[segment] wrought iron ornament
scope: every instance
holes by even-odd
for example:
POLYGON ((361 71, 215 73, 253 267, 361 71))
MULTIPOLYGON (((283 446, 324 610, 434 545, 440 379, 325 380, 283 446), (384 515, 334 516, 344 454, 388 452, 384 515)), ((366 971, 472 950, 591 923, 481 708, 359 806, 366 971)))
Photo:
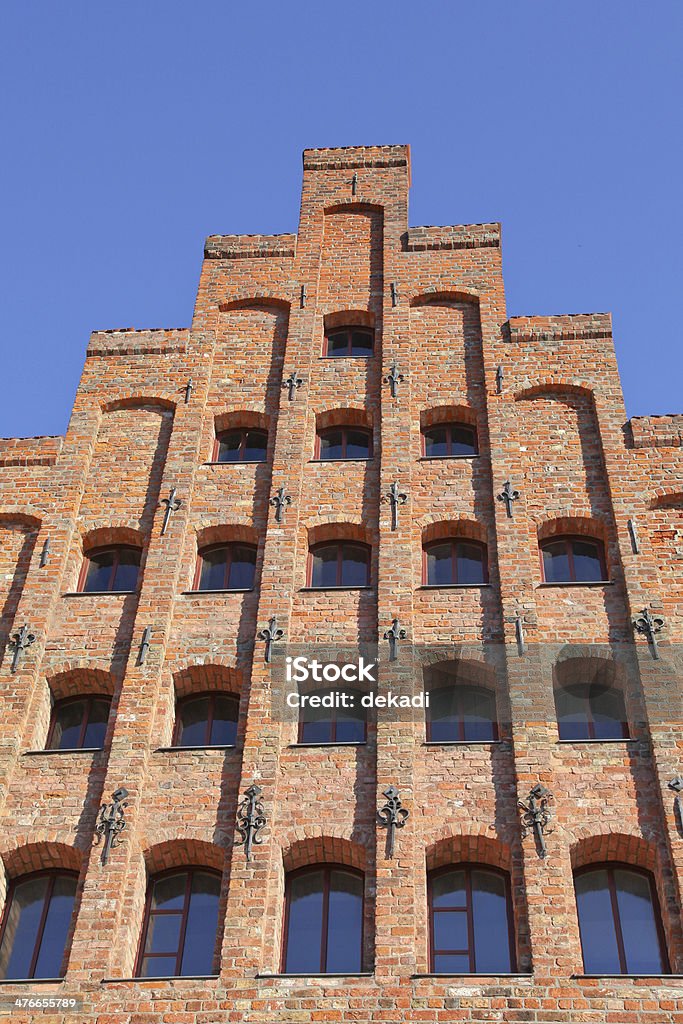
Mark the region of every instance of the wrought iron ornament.
POLYGON ((282 388, 288 390, 288 400, 291 401, 295 400, 297 389, 303 385, 303 378, 298 376, 298 371, 294 370, 286 380, 282 383, 282 388))
POLYGON ((552 795, 549 790, 540 783, 531 789, 526 803, 519 799, 518 806, 524 812, 522 816, 523 830, 522 839, 532 832, 534 836, 539 854, 544 859, 547 855, 547 849, 545 841, 545 834, 552 815, 548 805, 552 795))
POLYGON ((160 534, 162 537, 166 533, 172 514, 180 509, 182 503, 181 499, 176 497, 176 488, 172 488, 169 493, 169 497, 161 499, 161 503, 166 505, 166 509, 164 515, 160 534))
POLYGON ((284 636, 284 629, 277 627, 277 616, 271 616, 268 626, 263 628, 258 634, 258 638, 265 641, 265 664, 271 663, 272 657, 272 644, 281 640, 284 636))
POLYGON ((387 858, 392 858, 394 854, 396 829, 403 828, 410 812, 402 807, 399 792, 395 786, 391 785, 383 794, 387 798, 385 803, 377 813, 377 823, 381 826, 388 829, 386 852, 387 858))
POLYGON ((646 636, 652 650, 652 656, 654 660, 659 660, 659 652, 657 640, 657 635, 662 629, 664 625, 664 618, 659 616, 653 616, 647 607, 633 621, 633 625, 636 631, 641 634, 646 636))
POLYGON ((510 481, 509 480, 505 482, 502 492, 497 495, 497 500, 505 502, 506 506, 507 517, 513 519, 513 511, 512 507, 514 502, 520 498, 520 492, 512 488, 510 481))
POLYGON ((677 776, 668 783, 668 788, 677 794, 674 802, 675 810, 678 815, 678 819, 680 828, 683 829, 683 776, 677 776))
POLYGON ((636 520, 630 517, 627 521, 627 525, 631 541, 632 550, 634 554, 640 554, 640 545, 636 520))
POLYGON ((406 629, 400 626, 400 620, 397 618, 393 618, 391 627, 384 634, 384 639, 389 640, 389 661, 396 661, 398 658, 399 641, 405 639, 407 635, 406 629))
POLYGON ((277 490, 274 496, 270 499, 269 504, 275 508, 275 521, 282 524, 284 517, 284 512, 287 507, 292 504, 292 500, 291 496, 287 494, 285 486, 281 486, 277 490))
POLYGON ((390 286, 392 305, 393 307, 397 306, 399 298, 399 293, 397 284, 395 282, 391 282, 390 286))
POLYGON ((240 838, 236 840, 236 845, 244 845, 245 849, 246 860, 250 861, 253 845, 260 845, 263 841, 260 834, 266 825, 267 821, 261 800, 262 790, 258 785, 252 785, 246 791, 237 813, 237 828, 240 838))
POLYGON ((189 378, 185 388, 185 404, 189 404, 193 389, 194 385, 193 384, 193 379, 189 378))
POLYGON ((48 564, 50 552, 50 540, 49 535, 45 541, 41 553, 39 563, 40 568, 44 567, 48 564))
POLYGON ((104 843, 101 860, 102 865, 106 865, 108 861, 110 850, 120 844, 119 836, 126 826, 124 810, 127 806, 128 790, 124 787, 119 787, 112 795, 112 804, 101 804, 100 812, 95 830, 96 834, 95 842, 99 843, 104 837, 104 843))
POLYGON ((523 617, 518 613, 515 618, 515 632, 517 645, 520 656, 525 654, 526 650, 526 643, 524 630, 523 617))
POLYGON ((396 398, 398 393, 398 384, 405 380, 404 374, 398 372, 395 361, 391 365, 389 374, 384 377, 385 382, 389 383, 391 396, 396 398))
POLYGON ((354 197, 357 193, 358 180, 358 176, 357 172, 354 172, 351 183, 351 188, 352 194, 354 197))
POLYGON ((405 504, 407 500, 407 494, 400 491, 398 482, 394 482, 389 489, 388 496, 391 507, 391 527, 392 531, 396 530, 398 526, 398 510, 399 506, 405 504))
POLYGON ((9 642, 8 646, 13 649, 13 657, 10 672, 15 673, 25 650, 35 642, 36 638, 35 634, 30 632, 28 625, 24 624, 18 632, 13 635, 9 642))
POLYGON ((497 394, 502 394, 502 390, 504 375, 503 369, 502 365, 498 365, 496 371, 495 380, 496 378, 496 386, 497 394))
POLYGON ((300 290, 300 308, 304 309, 306 305, 307 293, 307 288, 306 284, 302 284, 300 290))
POLYGON ((147 626, 143 632, 138 659, 138 665, 144 665, 147 655, 151 645, 152 631, 152 626, 147 626))

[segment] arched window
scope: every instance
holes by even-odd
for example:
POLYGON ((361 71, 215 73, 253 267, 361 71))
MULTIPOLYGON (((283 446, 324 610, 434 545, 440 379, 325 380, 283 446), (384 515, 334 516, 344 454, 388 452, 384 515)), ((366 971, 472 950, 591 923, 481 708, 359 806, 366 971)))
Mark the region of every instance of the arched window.
POLYGON ((148 890, 136 977, 166 977, 188 975, 212 975, 214 968, 214 951, 217 935, 219 898, 221 879, 218 873, 200 868, 194 868, 187 870, 166 872, 151 879, 148 890))
POLYGON ((582 536, 573 537, 563 536, 543 541, 540 546, 544 583, 583 583, 605 581, 607 577, 603 545, 600 541, 582 536))
POLYGON ((266 458, 268 437, 267 431, 255 428, 236 428, 217 433, 213 457, 215 462, 224 463, 244 462, 248 463, 265 462, 266 458))
POLYGON ((459 742, 491 742, 498 739, 495 693, 481 686, 459 684, 451 679, 444 673, 441 679, 438 671, 432 671, 425 680, 425 687, 429 694, 429 704, 426 710, 426 742, 438 743, 459 742))
POLYGON ((369 459, 372 455, 372 434, 367 428, 354 426, 340 426, 320 430, 317 435, 316 458, 322 461, 344 461, 369 459))
POLYGON ((463 864, 430 873, 428 886, 429 902, 431 972, 447 974, 499 974, 515 972, 513 932, 513 919, 508 876, 499 870, 481 865, 463 864))
POLYGON ((486 584, 488 579, 487 548, 482 543, 466 539, 454 538, 434 541, 423 547, 423 583, 428 586, 469 585, 486 584))
POLYGON ((478 454, 477 434, 475 428, 466 424, 453 422, 445 422, 424 429, 422 434, 423 442, 423 456, 429 458, 447 458, 470 457, 478 454))
POLYGON ((52 711, 46 749, 99 749, 103 748, 112 699, 108 695, 96 694, 73 697, 55 702, 52 711))
POLYGON ((85 556, 78 587, 79 592, 90 593, 115 592, 131 592, 136 588, 141 557, 141 552, 139 548, 127 545, 119 545, 91 550, 85 556))
POLYGON ((176 721, 173 742, 173 746, 184 747, 235 746, 239 711, 239 700, 233 695, 213 691, 202 694, 193 694, 177 702, 176 721))
POLYGON ((199 552, 194 584, 194 589, 202 591, 223 590, 250 590, 254 584, 255 569, 257 549, 253 545, 237 543, 222 543, 203 548, 199 552))
POLYGON ((364 879, 360 872, 343 866, 321 865, 290 873, 287 877, 284 939, 283 948, 283 972, 293 974, 352 974, 362 972, 363 915, 363 901, 364 879))
POLYGON ((67 938, 73 914, 78 875, 70 872, 46 871, 20 877, 11 884, 8 894, 7 904, 0 932, 0 979, 57 978, 61 976, 67 938))
POLYGON ((374 331, 369 328, 358 326, 342 326, 328 330, 325 335, 323 351, 323 356, 334 357, 368 357, 372 355, 374 346, 374 331))
POLYGON ((574 878, 584 967, 586 974, 660 974, 669 972, 658 903, 652 877, 649 873, 627 865, 613 863, 600 866, 593 865, 576 873, 574 878))
POLYGON ((555 699, 559 736, 560 740, 604 740, 628 738, 629 730, 623 694, 621 690, 607 681, 598 680, 555 686, 555 699))
POLYGON ((370 559, 371 549, 367 545, 356 542, 344 541, 333 541, 315 545, 310 551, 308 585, 313 588, 324 588, 344 587, 353 588, 369 586, 370 581, 370 559))
POLYGON ((305 701, 300 710, 298 738, 299 743, 361 744, 366 742, 367 724, 366 710, 361 703, 363 693, 348 689, 342 681, 340 686, 347 698, 347 703, 353 702, 353 706, 343 707, 324 707, 321 703, 323 699, 330 696, 330 689, 325 689, 302 695, 305 701), (314 698, 313 706, 309 698, 314 698))

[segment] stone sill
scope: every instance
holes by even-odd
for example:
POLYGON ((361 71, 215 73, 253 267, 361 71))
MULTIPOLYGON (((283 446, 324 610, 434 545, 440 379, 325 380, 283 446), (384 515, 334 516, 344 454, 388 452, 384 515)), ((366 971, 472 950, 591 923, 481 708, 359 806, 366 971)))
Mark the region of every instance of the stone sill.
POLYGON ((370 360, 376 355, 375 351, 366 355, 344 355, 340 356, 322 355, 318 359, 340 362, 347 360, 370 360))
POLYGON ((502 738, 497 740, 445 741, 423 741, 421 745, 427 747, 465 746, 489 746, 498 745, 505 742, 502 738))
POLYGON ((597 581, 576 581, 554 582, 542 582, 537 585, 537 589, 556 588, 583 587, 591 587, 593 588, 605 586, 614 585, 614 581, 610 580, 601 580, 597 581))
POLYGON ((308 586, 300 588, 300 592, 312 592, 345 591, 366 591, 375 589, 373 585, 363 585, 361 586, 340 586, 318 587, 308 586))
POLYGON ((137 589, 132 591, 100 591, 66 592, 62 594, 62 597, 67 598, 83 598, 105 596, 109 597, 124 596, 129 596, 137 593, 137 589))
POLYGON ((620 743, 624 744, 641 742, 639 740, 629 737, 621 737, 617 738, 593 739, 560 739, 556 741, 559 745, 564 745, 576 744, 587 745, 616 744, 620 743))
POLYGON ((287 749, 316 748, 354 747, 367 746, 367 741, 335 741, 331 742, 300 742, 289 744, 287 749))
POLYGON ((33 757, 45 755, 51 756, 56 755, 83 754, 91 754, 103 752, 105 748, 55 748, 53 749, 42 749, 25 751, 22 756, 29 757, 33 757))
POLYGON ((460 584, 457 583, 453 584, 422 584, 416 589, 423 590, 433 590, 456 589, 465 589, 488 588, 492 587, 492 583, 466 583, 460 584))
POLYGON ((201 590, 189 590, 180 592, 182 596, 195 596, 214 595, 236 593, 247 593, 252 592, 255 588, 232 588, 211 590, 207 589, 201 590))
POLYGON ((279 980, 294 979, 312 979, 324 981, 332 978, 337 979, 374 978, 374 972, 358 972, 356 973, 327 973, 323 974, 305 973, 261 973, 256 975, 257 979, 279 980))
POLYGON ((218 751, 233 750, 238 749, 234 743, 227 745, 199 745, 195 746, 191 745, 183 746, 164 746, 154 749, 154 753, 186 752, 207 751, 218 751))
POLYGON ((207 466, 229 466, 252 465, 268 465, 268 460, 239 460, 237 461, 210 461, 204 462, 200 465, 207 466))
POLYGON ((62 984, 66 981, 64 977, 58 978, 28 978, 10 979, 6 978, 0 979, 0 985, 29 985, 58 984, 62 984))
POLYGON ((664 985, 673 980, 683 980, 683 975, 679 974, 570 974, 571 980, 589 980, 593 981, 606 980, 628 980, 633 981, 641 979, 645 979, 650 980, 655 979, 664 985))
POLYGON ((481 453, 469 455, 446 455, 442 456, 434 455, 430 456, 426 455, 419 457, 418 461, 423 462, 450 460, 469 460, 481 458, 481 453))
POLYGON ((524 979, 533 980, 533 976, 531 972, 514 972, 512 973, 489 974, 473 973, 461 973, 457 974, 441 973, 417 973, 410 975, 411 978, 418 979, 428 978, 431 979, 451 979, 455 978, 472 979, 476 979, 485 983, 485 979, 490 979, 490 983, 496 983, 499 979, 503 978, 524 979))
POLYGON ((196 981, 217 980, 220 976, 217 974, 208 975, 153 976, 141 977, 125 977, 119 978, 111 977, 101 979, 100 984, 133 983, 175 983, 179 981, 196 981))
POLYGON ((348 463, 369 463, 375 461, 374 457, 366 457, 368 458, 348 459, 310 459, 308 464, 334 464, 336 465, 348 463))

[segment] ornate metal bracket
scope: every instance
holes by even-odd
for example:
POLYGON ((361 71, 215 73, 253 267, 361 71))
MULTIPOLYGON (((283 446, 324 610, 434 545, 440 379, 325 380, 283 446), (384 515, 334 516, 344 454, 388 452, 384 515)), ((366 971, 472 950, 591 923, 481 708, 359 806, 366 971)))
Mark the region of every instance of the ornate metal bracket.
POLYGON ((44 567, 48 564, 51 547, 50 543, 50 539, 48 535, 45 541, 41 553, 39 563, 40 568, 44 567))
POLYGON ((351 182, 351 192, 354 197, 357 194, 358 178, 357 172, 354 172, 351 182))
POLYGON ((101 862, 103 866, 108 862, 110 850, 120 844, 119 836, 126 826, 124 810, 129 805, 126 801, 129 794, 125 787, 120 787, 112 795, 112 804, 101 804, 99 817, 95 828, 97 844, 104 838, 101 862))
POLYGON ((633 619, 633 625, 636 631, 641 634, 646 636, 652 650, 652 656, 654 660, 659 660, 659 652, 657 640, 657 635, 662 629, 664 625, 664 618, 659 616, 653 616, 648 608, 645 608, 640 615, 633 619))
POLYGON ((147 654, 151 646, 152 630, 152 626, 148 626, 144 629, 140 646, 138 660, 138 665, 143 665, 146 660, 147 654))
POLYGON ((496 386, 497 394, 502 394, 503 385, 504 373, 502 365, 498 365, 496 371, 495 377, 496 381, 496 386))
POLYGON ((675 809, 678 815, 679 826, 683 829, 683 776, 677 776, 668 783, 668 788, 677 794, 674 801, 675 809))
POLYGON ((399 298, 399 292, 397 284, 395 282, 391 282, 390 286, 392 306, 393 307, 397 306, 399 298))
POLYGON ((261 629, 258 634, 258 638, 265 641, 265 664, 271 663, 272 657, 272 644, 279 641, 284 637, 284 629, 277 627, 277 616, 271 616, 268 626, 261 629))
POLYGON ((172 514, 180 509, 182 503, 181 499, 176 497, 176 488, 172 488, 169 493, 169 497, 162 499, 160 503, 166 505, 160 535, 162 536, 166 533, 172 514))
POLYGON ((547 850, 545 839, 547 828, 552 816, 548 803, 552 796, 549 790, 540 783, 531 789, 526 803, 519 799, 518 804, 519 808, 524 812, 522 816, 523 829, 522 838, 525 838, 532 831, 539 854, 544 859, 547 855, 547 850))
POLYGON ((260 834, 266 825, 267 821, 261 799, 262 791, 258 785, 252 785, 246 791, 237 813, 237 828, 240 838, 235 841, 236 845, 244 845, 245 849, 246 860, 250 861, 253 845, 260 845, 263 840, 260 834))
POLYGON ((193 389, 194 385, 193 384, 193 380, 190 376, 186 385, 185 390, 185 404, 189 404, 193 389))
POLYGON ((402 807, 399 792, 395 786, 391 785, 383 794, 387 798, 385 803, 377 813, 377 823, 381 826, 388 829, 386 849, 386 858, 392 858, 394 854, 396 829, 403 828, 410 812, 402 807))
POLYGON ((307 288, 306 284, 302 284, 300 290, 300 308, 304 309, 306 305, 307 295, 307 288))
POLYGON ((636 520, 630 517, 627 521, 627 525, 630 537, 633 554, 640 554, 640 545, 636 520))
POLYGON ((391 486, 388 492, 388 497, 391 507, 391 527, 392 531, 396 530, 398 526, 398 510, 399 506, 405 504, 407 500, 407 494, 400 491, 398 482, 394 482, 391 486))
POLYGON ((36 638, 35 634, 30 632, 28 625, 24 624, 18 632, 13 635, 9 642, 8 646, 13 649, 13 657, 10 670, 15 673, 25 650, 35 642, 36 638))
POLYGON ((281 486, 276 492, 274 496, 269 500, 269 504, 275 508, 275 521, 279 523, 283 522, 285 508, 292 504, 292 500, 291 496, 287 494, 285 486, 281 486))
POLYGON ((398 393, 398 384, 405 380, 404 374, 398 372, 395 361, 391 365, 389 374, 385 375, 384 380, 389 384, 391 396, 396 398, 398 393))
POLYGON ((288 401, 294 401, 297 389, 303 385, 303 378, 298 376, 298 371, 294 370, 286 380, 282 383, 282 388, 288 390, 288 401))
POLYGON ((512 488, 510 481, 506 481, 501 493, 497 495, 497 500, 505 502, 506 506, 507 517, 513 519, 513 502, 520 498, 520 492, 512 488))
POLYGON ((520 613, 515 616, 515 633, 519 656, 526 654, 526 644, 523 619, 520 613))
POLYGON ((389 640, 389 661, 396 661, 398 658, 399 641, 405 639, 407 635, 406 629, 400 626, 400 620, 397 618, 393 618, 391 627, 384 634, 384 639, 389 640))

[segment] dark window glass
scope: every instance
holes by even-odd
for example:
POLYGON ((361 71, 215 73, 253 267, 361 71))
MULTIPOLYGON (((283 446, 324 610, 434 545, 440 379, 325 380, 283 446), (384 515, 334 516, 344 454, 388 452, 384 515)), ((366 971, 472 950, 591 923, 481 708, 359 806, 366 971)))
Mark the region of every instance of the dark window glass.
MULTIPOLYGON (((338 707, 330 708, 320 707, 314 708, 307 704, 300 710, 299 731, 299 742, 312 743, 364 743, 366 739, 366 713, 361 704, 362 693, 350 690, 341 681, 338 688, 354 698, 354 706, 348 708, 338 707)), ((330 693, 330 689, 315 691, 315 695, 322 697, 330 693)))
POLYGON ((560 538, 541 544, 544 581, 550 583, 579 582, 591 582, 606 580, 604 557, 602 546, 599 542, 577 538, 560 538))
POLYGON ((429 684, 429 706, 427 710, 427 741, 432 742, 454 742, 492 741, 498 738, 495 695, 489 690, 480 687, 464 685, 438 685, 434 688, 429 684))
POLYGON ((120 546, 91 552, 86 556, 80 590, 87 593, 111 591, 121 592, 134 590, 137 584, 141 553, 139 548, 120 546))
POLYGON ((324 430, 319 433, 319 458, 326 461, 341 460, 367 459, 372 455, 371 433, 363 428, 352 428, 340 427, 324 430))
POLYGON ((367 546, 350 542, 334 542, 317 546, 311 550, 310 586, 317 588, 344 587, 362 587, 369 585, 370 563, 370 550, 367 546))
POLYGON ((0 945, 0 979, 55 978, 61 976, 61 967, 65 952, 67 937, 73 913, 77 879, 72 874, 42 873, 19 881, 12 886, 3 923, 0 945))
POLYGON ((601 740, 627 738, 629 733, 623 694, 618 688, 601 683, 581 683, 565 687, 556 687, 555 698, 559 735, 561 740, 575 740, 594 739, 601 740))
POLYGON ((442 424, 425 430, 423 434, 424 440, 424 454, 428 457, 455 457, 472 456, 478 454, 477 438, 475 429, 465 425, 452 423, 454 424, 442 424))
POLYGON ((650 876, 644 872, 622 866, 607 866, 579 873, 574 877, 585 973, 591 974, 661 974, 669 971, 663 943, 658 905, 650 876))
POLYGON ((173 745, 180 746, 215 746, 234 745, 236 741, 239 702, 234 696, 217 693, 210 693, 186 698, 178 702, 176 716, 176 726, 173 745))
POLYGON ((488 579, 486 548, 482 545, 475 542, 456 540, 445 540, 435 542, 425 547, 425 581, 427 585, 478 584, 486 583, 488 579))
POLYGON ((106 696, 87 696, 68 699, 55 703, 52 713, 51 722, 46 749, 70 749, 103 748, 110 709, 110 698, 106 696))
POLYGON ((223 432, 217 438, 217 445, 215 455, 215 462, 262 462, 266 461, 267 444, 268 436, 266 431, 258 429, 247 429, 243 428, 223 432))
POLYGON ((315 974, 326 973, 359 973, 362 969, 363 878, 359 873, 339 867, 325 867, 305 870, 289 876, 287 884, 285 937, 283 962, 285 973, 315 974))
POLYGON ((161 977, 187 975, 209 975, 213 972, 214 949, 217 935, 220 877, 215 873, 194 869, 187 871, 167 874, 152 880, 149 887, 143 932, 142 951, 137 975, 141 977, 161 977))
POLYGON ((431 875, 429 888, 431 943, 431 970, 435 973, 471 973, 492 974, 509 973, 513 970, 514 958, 510 936, 512 916, 506 875, 485 867, 463 866, 455 869, 431 875))
POLYGON ((231 590, 252 589, 254 582, 256 555, 256 547, 235 543, 207 548, 200 551, 197 577, 195 587, 199 590, 231 590))
POLYGON ((326 335, 325 354, 332 357, 366 357, 372 355, 374 342, 374 332, 370 329, 355 327, 341 328, 331 331, 326 335))

